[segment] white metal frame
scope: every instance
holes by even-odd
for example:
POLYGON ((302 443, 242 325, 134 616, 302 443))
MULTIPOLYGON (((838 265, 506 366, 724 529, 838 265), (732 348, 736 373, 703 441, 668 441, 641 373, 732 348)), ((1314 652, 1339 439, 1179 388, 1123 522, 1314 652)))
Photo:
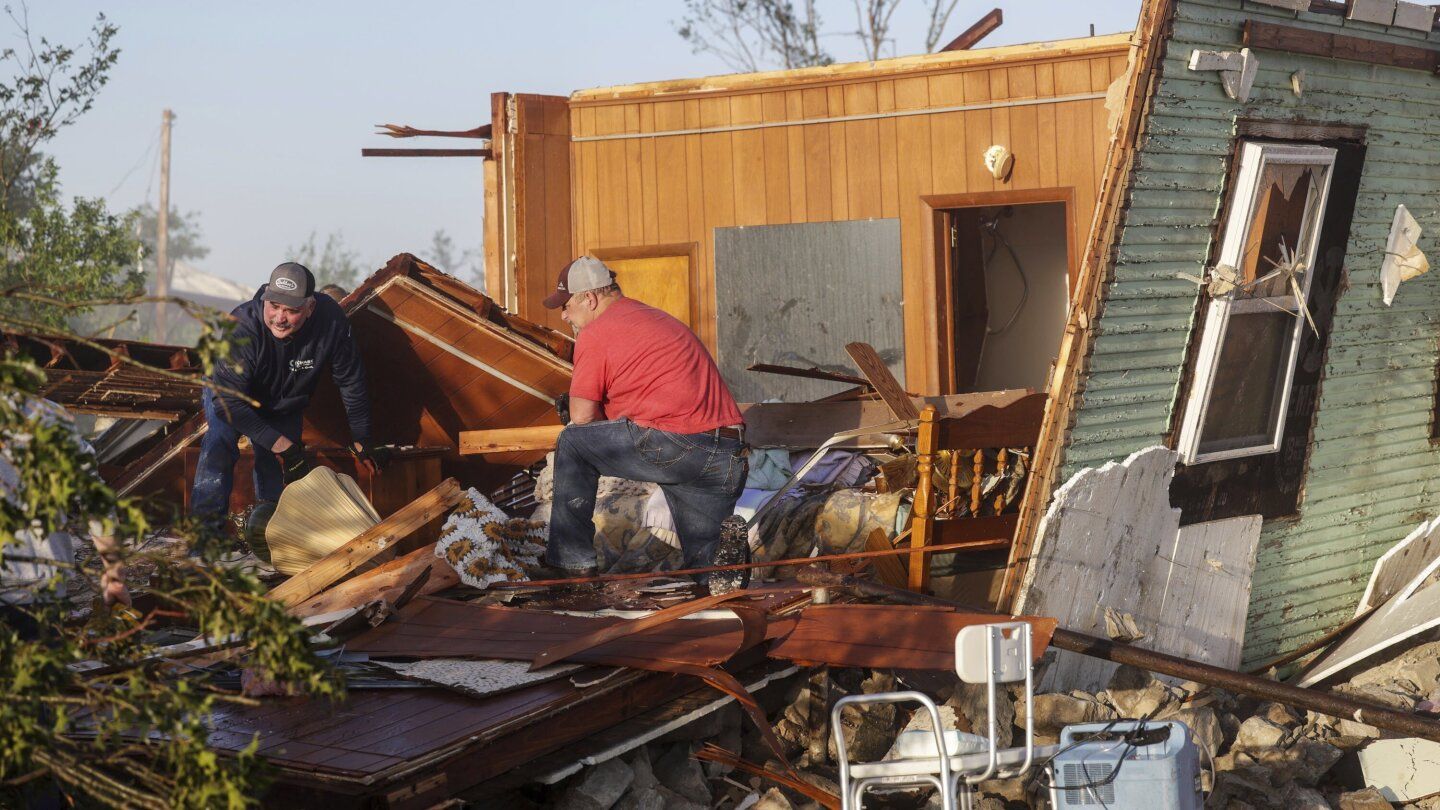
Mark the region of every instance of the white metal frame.
MULTIPOLYGON (((1213 298, 1209 303, 1201 335, 1194 376, 1181 425, 1177 448, 1184 463, 1193 464, 1277 452, 1288 407, 1301 334, 1308 325, 1289 294, 1282 297, 1252 298, 1229 295, 1213 298), (1269 442, 1204 453, 1200 452, 1200 442, 1231 314, 1275 311, 1277 307, 1295 313, 1287 362, 1269 442)), ((1249 141, 1243 145, 1230 211, 1222 239, 1218 264, 1242 268, 1244 247, 1250 233, 1259 199, 1259 181, 1267 164, 1302 164, 1324 168, 1324 175, 1313 197, 1307 197, 1307 208, 1313 204, 1314 214, 1305 218, 1299 244, 1294 247, 1298 260, 1307 266, 1300 286, 1307 300, 1317 261, 1315 253, 1323 223, 1337 150, 1329 147, 1249 141)))
POLYGON ((961 628, 956 637, 956 671, 962 682, 987 684, 987 751, 950 756, 937 705, 927 695, 915 691, 852 695, 840 699, 832 709, 830 721, 839 766, 842 810, 862 809, 864 792, 877 784, 889 787, 934 785, 940 795, 943 810, 956 810, 957 799, 966 810, 971 807, 971 786, 990 779, 1019 777, 1027 773, 1037 756, 1033 733, 1033 654, 1030 624, 1020 620, 961 628), (934 757, 888 760, 872 763, 849 763, 840 716, 847 705, 917 702, 930 714, 935 747, 934 757), (1026 725, 1024 747, 999 749, 996 713, 997 684, 1021 681, 1023 672, 1026 725), (981 644, 984 648, 985 665, 982 673, 967 658, 981 644))

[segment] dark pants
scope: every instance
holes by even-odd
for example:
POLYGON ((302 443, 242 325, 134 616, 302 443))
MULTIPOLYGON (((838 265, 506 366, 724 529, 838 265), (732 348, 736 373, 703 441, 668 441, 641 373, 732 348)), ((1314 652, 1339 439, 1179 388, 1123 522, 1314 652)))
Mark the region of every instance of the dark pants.
POLYGON ((642 427, 624 419, 569 426, 560 435, 556 447, 553 503, 546 560, 552 567, 577 568, 596 566, 594 511, 599 478, 604 475, 660 484, 672 514, 683 552, 683 568, 710 566, 720 534, 721 521, 732 514, 749 472, 743 444, 737 439, 708 433, 678 434, 642 427))
MULTIPOLYGON (((207 389, 202 396, 208 427, 203 437, 191 496, 190 511, 192 516, 219 523, 227 513, 233 485, 234 467, 239 457, 238 443, 240 434, 218 411, 212 392, 207 389)), ((253 481, 257 501, 277 502, 284 484, 279 458, 267 447, 254 446, 253 481)), ((276 416, 270 425, 292 441, 300 441, 303 414, 298 413, 276 416)))

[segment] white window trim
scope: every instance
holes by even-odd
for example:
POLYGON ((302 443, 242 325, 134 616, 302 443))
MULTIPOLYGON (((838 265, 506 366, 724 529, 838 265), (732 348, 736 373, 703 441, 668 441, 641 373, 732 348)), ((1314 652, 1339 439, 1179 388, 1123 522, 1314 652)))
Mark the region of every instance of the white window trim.
MULTIPOLYGON (((1201 428, 1204 424, 1230 314, 1274 309, 1265 299, 1234 299, 1227 297, 1213 298, 1209 303, 1200 340, 1195 372, 1186 405, 1177 444, 1183 463, 1194 464, 1278 452, 1287 412, 1302 330, 1309 327, 1297 311, 1278 407, 1279 415, 1268 443, 1205 453, 1199 451, 1201 428)), ((1336 149, 1321 146, 1250 142, 1242 147, 1238 174, 1218 260, 1219 264, 1241 267, 1242 253, 1254 219, 1259 179, 1266 163, 1296 163, 1327 166, 1319 192, 1317 211, 1310 233, 1302 236, 1303 250, 1296 249, 1308 265, 1303 277, 1303 292, 1307 301, 1317 262, 1315 254, 1323 224, 1334 167, 1336 149)), ((1293 297, 1283 307, 1294 312, 1293 297)))

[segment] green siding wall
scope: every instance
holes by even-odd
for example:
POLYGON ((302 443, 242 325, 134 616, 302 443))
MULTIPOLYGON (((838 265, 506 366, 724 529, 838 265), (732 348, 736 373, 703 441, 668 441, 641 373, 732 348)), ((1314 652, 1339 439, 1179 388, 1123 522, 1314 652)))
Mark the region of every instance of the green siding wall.
POLYGON ((1376 558, 1425 518, 1440 512, 1440 454, 1429 440, 1440 329, 1440 269, 1402 285, 1392 308, 1382 305, 1377 273, 1396 204, 1404 203, 1425 229, 1421 245, 1436 266, 1440 261, 1440 79, 1420 72, 1257 49, 1259 71, 1250 101, 1242 105, 1225 96, 1217 73, 1187 70, 1192 50, 1240 50, 1243 21, 1250 18, 1395 42, 1440 47, 1440 37, 1306 12, 1299 15, 1238 0, 1180 0, 1154 105, 1136 160, 1129 208, 1065 459, 1064 476, 1163 441, 1177 400, 1183 362, 1196 311, 1197 288, 1175 274, 1201 275, 1218 213, 1238 116, 1367 125, 1367 150, 1346 261, 1346 276, 1333 321, 1298 519, 1268 521, 1263 528, 1246 636, 1247 665, 1292 650, 1350 617, 1376 558), (1291 93, 1290 75, 1301 68, 1306 72, 1303 100, 1291 93))

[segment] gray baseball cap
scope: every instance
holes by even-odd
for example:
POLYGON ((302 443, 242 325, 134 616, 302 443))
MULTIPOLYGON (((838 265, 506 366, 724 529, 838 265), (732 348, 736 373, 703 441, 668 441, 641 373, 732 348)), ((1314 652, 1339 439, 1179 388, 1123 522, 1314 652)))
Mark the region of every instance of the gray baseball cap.
POLYGON ((556 291, 543 300, 543 307, 550 309, 558 309, 564 306, 572 295, 609 286, 614 283, 615 275, 602 261, 592 256, 585 255, 575 259, 562 270, 557 282, 556 291))
POLYGON ((312 298, 314 292, 315 280, 310 270, 298 263, 288 262, 279 265, 273 270, 261 296, 262 300, 276 303, 286 307, 299 308, 312 298))

